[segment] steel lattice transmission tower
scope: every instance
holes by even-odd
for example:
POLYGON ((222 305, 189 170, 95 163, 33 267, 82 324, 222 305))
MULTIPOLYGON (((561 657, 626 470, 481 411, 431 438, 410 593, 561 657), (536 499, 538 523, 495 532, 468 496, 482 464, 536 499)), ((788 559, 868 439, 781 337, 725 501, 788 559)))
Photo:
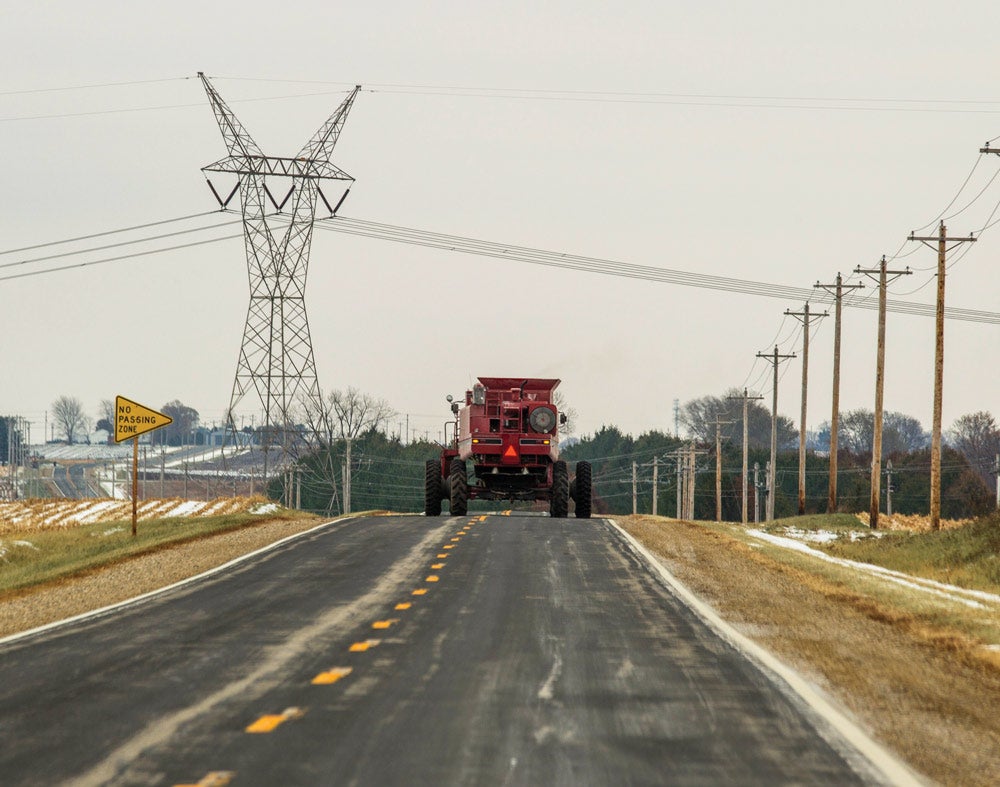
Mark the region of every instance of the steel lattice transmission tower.
POLYGON ((232 173, 239 180, 225 201, 208 181, 223 210, 238 191, 240 196, 250 289, 250 301, 227 418, 230 433, 240 439, 233 413, 247 394, 256 395, 263 410, 264 473, 267 473, 267 451, 270 446, 280 447, 284 458, 292 444, 301 439, 294 427, 293 407, 298 402, 323 412, 305 303, 305 292, 310 245, 319 198, 333 215, 346 196, 346 192, 333 209, 320 188, 320 179, 353 182, 353 178, 329 161, 359 89, 357 85, 295 157, 266 156, 202 72, 198 72, 227 147, 227 156, 201 169, 206 173, 232 173), (279 203, 267 185, 267 178, 288 178, 292 185, 279 203), (268 203, 275 209, 268 214, 268 203))

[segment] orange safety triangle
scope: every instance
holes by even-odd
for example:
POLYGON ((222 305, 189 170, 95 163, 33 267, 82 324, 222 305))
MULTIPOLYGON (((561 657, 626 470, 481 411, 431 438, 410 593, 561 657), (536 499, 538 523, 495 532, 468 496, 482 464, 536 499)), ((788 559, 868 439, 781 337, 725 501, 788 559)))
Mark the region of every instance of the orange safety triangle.
POLYGON ((517 451, 513 445, 509 445, 504 454, 504 458, 512 458, 517 459, 517 451))

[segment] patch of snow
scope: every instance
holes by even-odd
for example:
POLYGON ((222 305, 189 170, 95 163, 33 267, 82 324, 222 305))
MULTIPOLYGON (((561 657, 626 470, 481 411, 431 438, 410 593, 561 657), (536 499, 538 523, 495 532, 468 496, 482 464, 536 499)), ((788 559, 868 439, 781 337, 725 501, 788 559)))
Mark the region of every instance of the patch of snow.
POLYGON ((985 609, 987 604, 1000 605, 1000 595, 964 588, 910 575, 875 565, 831 556, 794 539, 767 533, 761 530, 749 529, 748 534, 772 544, 798 551, 828 562, 856 570, 876 575, 888 581, 950 600, 976 609, 985 609))
POLYGON ((19 540, 13 542, 14 546, 29 548, 37 551, 41 550, 28 541, 19 540))
POLYGON ((88 524, 99 520, 101 514, 118 505, 118 501, 106 500, 86 506, 68 515, 67 518, 84 524, 88 524))
POLYGON ((182 501, 164 515, 174 517, 191 516, 196 514, 208 504, 203 501, 182 501))
POLYGON ((829 531, 822 530, 810 531, 806 531, 791 527, 787 527, 784 532, 788 536, 799 540, 820 543, 826 543, 838 540, 839 534, 829 531))
POLYGON ((274 503, 264 503, 252 508, 249 513, 257 515, 268 514, 276 512, 280 507, 274 503))

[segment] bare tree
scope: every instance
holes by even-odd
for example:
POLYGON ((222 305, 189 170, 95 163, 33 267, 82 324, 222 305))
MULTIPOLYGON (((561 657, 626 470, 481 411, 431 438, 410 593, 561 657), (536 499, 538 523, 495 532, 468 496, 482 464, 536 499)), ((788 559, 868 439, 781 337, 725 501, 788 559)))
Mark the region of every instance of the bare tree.
POLYGON ((553 395, 552 402, 560 413, 566 416, 566 423, 560 427, 560 433, 566 435, 572 435, 575 430, 575 422, 578 416, 577 409, 569 405, 564 393, 560 390, 556 390, 553 395))
POLYGON ((924 430, 918 419, 899 412, 885 412, 883 423, 883 453, 887 455, 892 453, 903 452, 912 452, 928 447, 930 443, 930 434, 924 430))
MULTIPOLYGON (((883 418, 882 454, 884 458, 892 454, 916 451, 925 448, 929 445, 929 435, 916 418, 894 411, 885 411, 883 418)), ((839 420, 840 426, 838 441, 841 449, 858 455, 871 454, 874 434, 874 411, 860 408, 842 414, 839 420)))
POLYGON ((993 464, 997 455, 1000 451, 1000 430, 993 416, 988 411, 979 411, 974 413, 964 415, 955 421, 947 435, 948 442, 967 459, 981 478, 988 482, 993 482, 993 464))
POLYGON ((190 436, 197 429, 200 417, 198 411, 191 407, 184 404, 178 400, 172 400, 161 407, 162 412, 172 418, 172 422, 159 432, 157 443, 175 446, 182 445, 185 438, 190 436))
MULTIPOLYGON (((730 422, 722 427, 722 436, 727 441, 739 445, 742 440, 742 416, 741 407, 734 404, 731 399, 740 398, 743 392, 735 388, 727 390, 722 397, 706 396, 686 402, 681 409, 680 421, 690 435, 700 442, 714 442, 716 418, 730 422)), ((767 448, 770 444, 771 418, 770 409, 755 401, 748 401, 748 445, 752 448, 767 448)), ((779 414, 777 419, 778 441, 780 447, 784 448, 797 442, 798 431, 790 418, 779 414)))
POLYGON ((114 403, 108 399, 101 399, 98 409, 98 417, 95 427, 99 430, 106 430, 109 434, 109 440, 113 437, 114 433, 115 415, 114 403))
POLYGON ((336 390, 328 394, 329 416, 332 428, 336 430, 335 436, 344 439, 355 439, 360 435, 373 430, 384 430, 397 414, 386 400, 359 391, 355 388, 350 387, 344 391, 336 390))
POLYGON ((840 449, 855 454, 861 455, 872 452, 874 428, 874 411, 860 408, 845 412, 840 415, 838 440, 840 449))
POLYGON ((76 397, 60 396, 52 405, 54 420, 58 430, 65 437, 67 444, 73 444, 79 433, 89 429, 90 419, 85 415, 83 403, 76 397))

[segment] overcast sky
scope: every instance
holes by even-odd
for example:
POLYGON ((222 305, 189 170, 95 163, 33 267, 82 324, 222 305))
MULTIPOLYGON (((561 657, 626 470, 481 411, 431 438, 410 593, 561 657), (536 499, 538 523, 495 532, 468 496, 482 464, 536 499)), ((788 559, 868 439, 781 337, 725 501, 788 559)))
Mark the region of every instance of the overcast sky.
MULTIPOLYGON (((0 251, 214 210, 200 169, 226 152, 196 73, 204 70, 267 154, 295 154, 356 83, 362 85, 333 160, 356 179, 342 215, 493 241, 794 287, 810 287, 915 248, 905 238, 945 213, 950 234, 965 235, 986 226, 1000 198, 1000 156, 980 156, 977 149, 1000 133, 996 75, 1000 6, 986 2, 764 2, 332 3, 20 2, 5 10, 0 40, 0 147, 4 155, 0 251)), ((583 434, 613 422, 629 432, 673 429, 672 403, 746 386, 770 399, 770 368, 756 352, 801 353, 801 333, 784 310, 801 311, 803 302, 594 275, 317 231, 310 261, 308 308, 320 384, 326 390, 351 386, 387 399, 418 430, 435 434, 448 414, 445 394, 460 395, 477 375, 559 376, 583 434)), ((37 442, 47 410, 59 395, 79 396, 96 419, 99 401, 121 395, 155 407, 177 398, 218 422, 229 402, 248 300, 245 253, 239 239, 81 269, 0 282, 0 412, 28 417, 37 442)), ((1000 415, 1000 324, 946 323, 944 422, 979 409, 1000 415)), ((934 319, 889 313, 885 407, 931 422, 934 319)), ((1000 226, 987 231, 948 272, 948 305, 1000 312, 1000 226)), ((852 308, 844 314, 842 410, 874 406, 876 312, 852 308)), ((830 419, 833 317, 816 326, 810 353, 809 426, 830 419)), ((892 285, 890 297, 933 304, 935 253, 924 247, 891 263, 916 272, 892 285)), ((799 359, 782 364, 779 411, 799 421, 801 367, 799 359)), ((181 222, 89 243, 102 245, 192 226, 181 222)), ((0 265, 82 247, 78 244, 0 256, 0 265)), ((40 267, 0 267, 0 277, 40 267)), ((90 257, 137 251, 132 245, 90 257)), ((190 243, 194 235, 157 242, 190 243)))

